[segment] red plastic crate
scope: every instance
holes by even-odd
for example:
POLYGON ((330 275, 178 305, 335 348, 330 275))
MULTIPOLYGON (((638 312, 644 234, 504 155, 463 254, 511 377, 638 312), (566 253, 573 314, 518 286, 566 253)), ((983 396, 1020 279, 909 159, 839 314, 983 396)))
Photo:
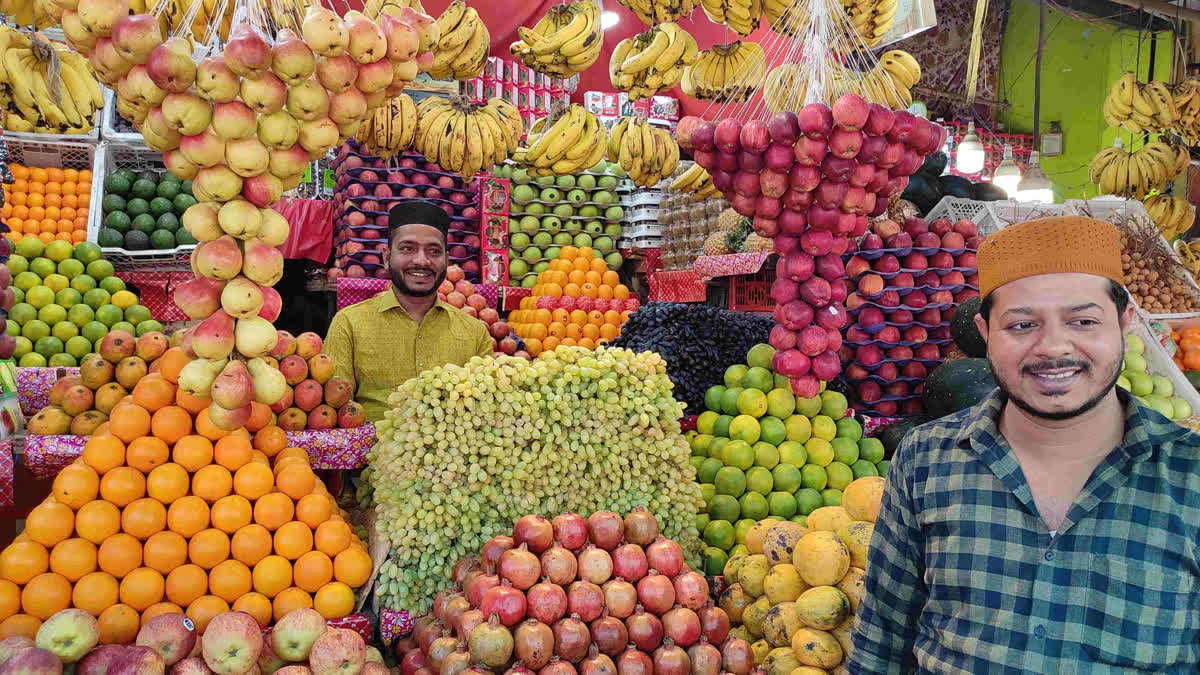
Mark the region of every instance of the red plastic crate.
POLYGON ((729 309, 736 311, 749 312, 770 312, 774 310, 775 303, 770 294, 771 287, 775 279, 774 267, 765 266, 758 272, 751 275, 738 275, 729 277, 729 309))

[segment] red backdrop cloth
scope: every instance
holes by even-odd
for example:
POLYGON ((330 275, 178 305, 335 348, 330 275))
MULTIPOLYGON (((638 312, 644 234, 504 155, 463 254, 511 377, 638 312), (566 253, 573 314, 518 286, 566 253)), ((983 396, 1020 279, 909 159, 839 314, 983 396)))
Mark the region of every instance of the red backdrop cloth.
POLYGON ((332 201, 284 198, 274 208, 289 222, 290 228, 287 241, 281 248, 284 257, 290 259, 307 258, 319 264, 326 264, 329 260, 332 248, 333 229, 337 208, 332 201))

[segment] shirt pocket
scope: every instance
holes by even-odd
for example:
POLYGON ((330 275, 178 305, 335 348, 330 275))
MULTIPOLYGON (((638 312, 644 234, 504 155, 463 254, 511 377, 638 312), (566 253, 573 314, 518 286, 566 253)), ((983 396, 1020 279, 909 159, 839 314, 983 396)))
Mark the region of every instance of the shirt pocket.
POLYGON ((1200 637, 1200 609, 1193 576, 1153 565, 1133 563, 1105 556, 1097 556, 1088 575, 1090 580, 1085 620, 1086 626, 1082 649, 1098 663, 1155 672, 1183 664, 1195 664, 1197 659, 1197 642, 1200 637))

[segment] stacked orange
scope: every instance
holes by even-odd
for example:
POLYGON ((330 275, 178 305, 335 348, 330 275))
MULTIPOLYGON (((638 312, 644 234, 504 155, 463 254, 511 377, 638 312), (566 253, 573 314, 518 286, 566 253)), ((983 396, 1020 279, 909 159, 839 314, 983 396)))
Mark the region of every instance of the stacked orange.
POLYGON ((1187 326, 1171 332, 1171 336, 1176 345, 1176 349, 1173 358, 1176 365, 1184 372, 1200 370, 1200 326, 1187 326))
POLYGON ((528 352, 535 357, 543 351, 551 351, 560 346, 580 346, 590 350, 619 336, 621 327, 638 303, 625 285, 621 284, 618 273, 608 269, 604 259, 589 247, 564 246, 560 249, 559 258, 549 262, 549 267, 538 275, 530 297, 522 298, 518 309, 510 314, 509 323, 526 344, 528 352))
POLYGON ((295 608, 312 607, 328 618, 344 617, 354 610, 354 588, 364 585, 372 571, 371 559, 336 502, 313 472, 304 449, 288 447, 284 430, 264 425, 252 437, 248 431, 224 432, 211 423, 199 405, 180 406, 177 384, 180 367, 173 359, 141 379, 87 443, 80 458, 57 474, 49 497, 28 515, 23 533, 0 554, 0 639, 18 634, 33 637, 43 620, 70 606, 97 616, 103 643, 129 643, 148 619, 160 613, 185 612, 202 632, 212 617, 231 609, 249 612, 264 627, 295 608))
POLYGON ((48 168, 28 168, 19 164, 9 164, 15 182, 3 184, 4 204, 0 209, 0 216, 10 229, 7 236, 14 241, 27 234, 36 236, 45 243, 58 239, 73 243, 86 241, 88 213, 90 203, 92 172, 87 170, 48 168))

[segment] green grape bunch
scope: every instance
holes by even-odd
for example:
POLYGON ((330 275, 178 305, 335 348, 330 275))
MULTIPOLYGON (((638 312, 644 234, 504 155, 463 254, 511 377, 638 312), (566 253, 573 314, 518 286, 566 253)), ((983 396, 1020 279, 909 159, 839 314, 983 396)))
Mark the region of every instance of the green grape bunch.
POLYGON ((664 359, 656 353, 604 347, 593 350, 572 347, 546 352, 532 362, 517 357, 473 358, 467 365, 436 367, 402 384, 389 397, 385 421, 377 426, 378 442, 369 454, 370 466, 359 499, 372 501, 377 513, 376 527, 391 545, 387 560, 382 564, 374 592, 381 607, 427 612, 436 593, 444 588, 454 562, 474 553, 495 534, 510 531, 515 521, 526 513, 553 516, 567 510, 585 514, 604 509, 626 514, 641 505, 656 517, 665 536, 678 542, 694 565, 701 551, 695 515, 705 505, 679 422, 684 406, 674 398, 664 359))

